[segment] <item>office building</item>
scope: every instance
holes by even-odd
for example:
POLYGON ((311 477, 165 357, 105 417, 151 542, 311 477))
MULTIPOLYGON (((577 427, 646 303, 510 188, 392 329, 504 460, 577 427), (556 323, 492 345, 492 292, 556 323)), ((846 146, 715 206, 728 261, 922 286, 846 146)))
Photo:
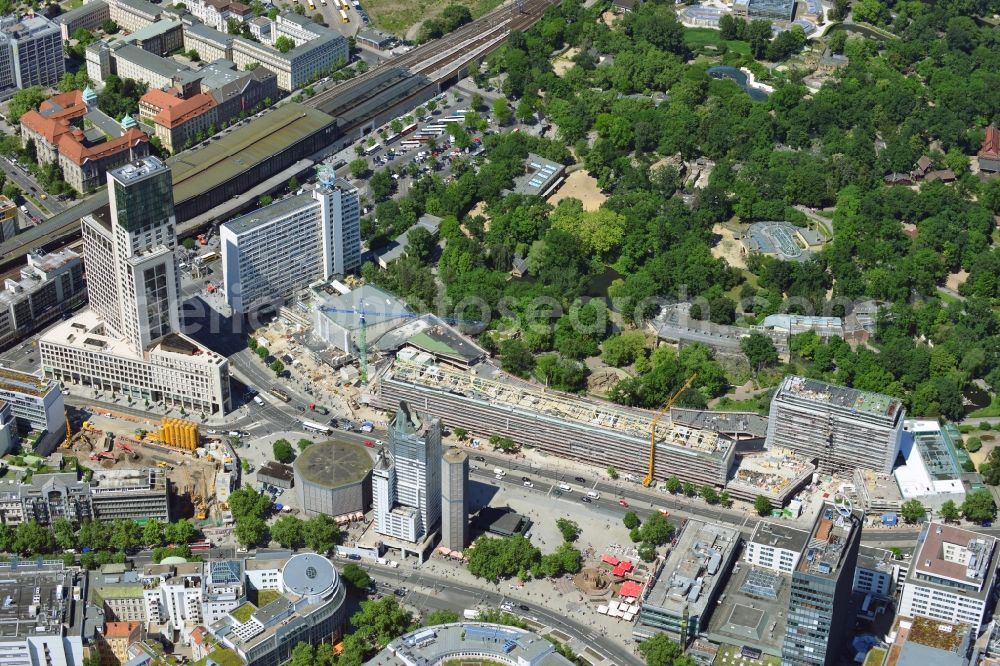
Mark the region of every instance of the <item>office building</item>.
POLYGON ((0 481, 0 524, 16 525, 27 520, 50 525, 60 518, 66 518, 75 523, 91 520, 111 522, 117 519, 146 520, 154 518, 169 523, 169 484, 163 469, 149 468, 141 470, 96 470, 90 482, 78 480, 76 472, 34 474, 29 482, 0 481))
POLYGON ((0 18, 0 96, 9 97, 17 90, 37 86, 47 87, 56 85, 65 71, 65 66, 60 28, 41 14, 32 14, 21 18, 11 15, 0 18))
POLYGON ((80 603, 80 589, 85 583, 85 574, 65 570, 62 560, 40 560, 29 563, 0 562, 0 598, 3 608, 0 618, 0 664, 7 666, 82 666, 83 660, 84 603, 80 603))
POLYGON ((441 527, 441 546, 453 551, 463 551, 469 542, 469 520, 468 497, 469 457, 465 451, 456 447, 448 447, 442 456, 441 507, 442 522, 441 527))
POLYGON ((201 59, 206 62, 222 59, 232 60, 233 37, 225 32, 214 29, 202 23, 194 23, 189 26, 185 26, 183 32, 184 47, 185 51, 195 50, 201 59))
MULTIPOLYGON (((361 322, 355 311, 366 313, 365 331, 367 343, 372 344, 416 315, 395 295, 369 284, 363 284, 345 293, 338 293, 331 289, 326 294, 316 293, 320 304, 314 309, 313 322, 313 333, 319 339, 337 349, 350 353, 357 353, 359 349, 361 322)), ((394 409, 398 400, 379 407, 388 410, 394 409)))
POLYGON ((161 11, 158 6, 146 0, 106 0, 109 7, 110 17, 126 32, 133 33, 142 29, 159 19, 161 11))
POLYGON ((272 40, 268 45, 237 36, 233 38, 232 58, 241 70, 255 62, 277 73, 279 89, 289 91, 300 88, 315 77, 322 77, 337 67, 348 63, 350 58, 347 39, 334 30, 314 23, 306 17, 289 12, 276 17, 270 32, 272 40), (271 46, 281 35, 295 41, 295 47, 284 54, 271 46))
POLYGON ((759 522, 747 544, 744 557, 745 561, 753 566, 761 567, 777 572, 791 574, 796 568, 809 538, 809 532, 782 524, 763 521, 759 522))
POLYGON ((62 13, 55 20, 60 28, 62 41, 69 41, 75 31, 82 28, 92 32, 110 18, 110 10, 108 4, 102 0, 93 0, 62 13))
POLYGON ((993 604, 997 562, 997 541, 995 537, 936 522, 925 524, 920 534, 904 585, 899 607, 899 614, 909 617, 921 616, 946 622, 968 624, 977 634, 993 604))
POLYGON ((957 623, 949 623, 924 617, 911 618, 900 616, 896 621, 891 635, 894 639, 889 646, 886 663, 895 666, 968 666, 973 663, 979 666, 987 666, 987 661, 971 661, 971 655, 977 636, 976 630, 967 624, 957 623))
POLYGON ((19 432, 34 441, 34 450, 41 455, 48 455, 57 442, 65 435, 66 421, 64 398, 58 386, 55 382, 34 375, 0 368, 0 401, 9 404, 19 432))
POLYGON ((47 254, 32 252, 27 255, 27 265, 21 268, 19 278, 9 277, 4 281, 3 289, 0 293, 0 347, 8 346, 30 335, 86 302, 86 284, 83 273, 83 263, 80 255, 68 249, 47 254))
POLYGON ((207 628, 219 645, 208 657, 219 663, 231 663, 234 658, 255 666, 277 666, 288 661, 296 644, 303 641, 314 646, 322 642, 337 642, 342 635, 345 622, 345 605, 346 589, 330 560, 316 553, 305 553, 288 557, 269 559, 247 559, 244 564, 247 584, 257 590, 257 604, 248 599, 207 628))
POLYGON ((173 18, 163 18, 130 34, 121 40, 126 43, 134 45, 154 55, 165 57, 183 46, 183 26, 180 20, 173 18))
POLYGON ((699 633, 707 628, 709 619, 718 601, 735 560, 740 538, 738 530, 691 519, 684 525, 664 563, 647 586, 647 591, 642 599, 638 622, 633 630, 633 635, 640 639, 651 637, 661 632, 685 646, 699 633))
POLYGON ((441 517, 441 421, 436 418, 420 418, 406 403, 400 402, 389 435, 388 450, 381 450, 373 472, 373 505, 375 512, 375 533, 410 543, 420 542, 434 531, 441 517))
POLYGON ((861 535, 863 515, 849 507, 824 503, 809 535, 809 541, 792 574, 791 593, 781 657, 783 666, 832 666, 840 661, 840 654, 845 648, 854 623, 855 610, 852 598, 852 589, 861 535))
POLYGON ((188 5, 188 10, 204 24, 219 31, 227 31, 229 18, 241 24, 253 18, 254 14, 249 5, 233 0, 192 0, 188 5))
POLYGON ((927 508, 937 512, 945 501, 951 500, 957 505, 961 505, 969 488, 983 487, 981 480, 975 472, 965 472, 961 464, 968 454, 957 446, 961 441, 961 436, 956 425, 940 425, 937 420, 919 420, 907 419, 904 425, 904 432, 900 449, 900 455, 904 462, 896 467, 892 473, 903 501, 917 499, 927 508))
POLYGON ((206 563, 204 569, 202 595, 202 621, 206 626, 210 626, 222 619, 228 613, 243 603, 246 598, 246 585, 242 560, 215 560, 206 563))
POLYGON ((474 622, 459 622, 422 628, 393 640, 373 658, 367 662, 365 666, 411 666, 415 664, 475 663, 508 664, 520 666, 569 666, 574 663, 555 650, 553 642, 537 634, 519 628, 474 622))
POLYGON ((891 472, 901 445, 906 410, 900 400, 885 395, 838 386, 803 377, 787 376, 778 388, 771 403, 766 444, 767 448, 779 447, 789 449, 807 459, 816 460, 821 472, 850 472, 860 467, 886 473, 891 472))
POLYGON ((159 159, 149 157, 108 173, 110 205, 82 219, 85 264, 87 268, 90 309, 50 330, 38 342, 45 376, 69 383, 82 384, 128 397, 134 401, 156 402, 206 414, 226 413, 231 405, 227 359, 179 333, 179 277, 174 250, 177 244, 170 171, 159 159))
POLYGON ((345 180, 333 177, 332 171, 328 177, 324 176, 319 187, 309 192, 287 197, 222 225, 220 229, 223 263, 223 276, 227 301, 238 312, 248 312, 266 304, 281 303, 296 291, 316 281, 343 275, 360 267, 360 212, 358 191, 345 180))

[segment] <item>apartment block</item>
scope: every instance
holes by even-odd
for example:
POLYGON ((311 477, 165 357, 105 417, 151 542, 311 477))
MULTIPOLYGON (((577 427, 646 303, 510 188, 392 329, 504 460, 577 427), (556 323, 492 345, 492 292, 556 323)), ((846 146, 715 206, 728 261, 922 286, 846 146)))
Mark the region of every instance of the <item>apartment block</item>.
POLYGON ((249 5, 233 0, 193 0, 188 5, 188 10, 203 23, 209 27, 221 31, 226 31, 230 18, 240 24, 255 17, 249 5))
POLYGON ((93 0, 80 6, 62 13, 56 19, 61 31, 61 39, 67 42, 75 31, 82 28, 91 31, 99 27, 106 21, 110 19, 110 8, 105 0, 93 0))
POLYGON ((170 171, 158 158, 145 158, 108 173, 111 204, 82 219, 85 264, 87 268, 90 309, 52 328, 38 342, 45 376, 67 383, 81 384, 124 395, 135 401, 157 402, 182 408, 190 412, 209 414, 230 411, 228 360, 179 333, 179 311, 180 277, 174 252, 177 242, 170 171))
POLYGON ((0 18, 0 95, 10 97, 16 90, 35 86, 54 86, 65 72, 65 66, 60 29, 56 24, 38 13, 20 17, 11 15, 0 18))
POLYGON ((338 64, 346 64, 350 58, 347 39, 334 30, 312 23, 308 18, 292 13, 286 13, 277 17, 272 26, 272 43, 282 35, 292 39, 296 46, 284 54, 267 44, 260 43, 241 37, 235 37, 233 43, 233 60, 242 70, 256 62, 277 74, 279 89, 291 91, 301 87, 314 78, 327 74, 338 64))
POLYGON ((136 32, 158 20, 161 14, 160 7, 146 0, 106 0, 109 6, 110 16, 121 28, 130 33, 136 32))
POLYGON ((0 563, 0 598, 3 608, 0 637, 0 664, 7 666, 80 666, 83 662, 84 604, 80 603, 79 590, 85 583, 85 574, 66 570, 61 560, 43 560, 39 558, 26 567, 24 561, 0 563))
POLYGON ((778 388, 771 403, 766 444, 767 448, 786 448, 808 459, 816 460, 820 470, 826 473, 851 472, 860 467, 886 473, 891 472, 902 442, 905 414, 905 408, 900 400, 885 395, 848 388, 801 377, 787 376, 778 388))
POLYGON ((203 579, 203 563, 189 562, 181 564, 149 564, 143 570, 141 578, 146 619, 149 624, 164 626, 175 632, 189 633, 194 627, 202 623, 203 579))
POLYGON ((946 622, 969 624, 977 633, 993 606, 997 561, 997 541, 995 537, 932 521, 922 528, 903 588, 898 613, 910 617, 922 616, 946 622))
POLYGON ((284 301, 296 291, 318 280, 325 280, 357 269, 360 264, 360 212, 358 190, 343 179, 323 182, 311 192, 290 196, 224 224, 220 228, 223 263, 223 276, 227 301, 238 312, 247 312, 266 304, 284 301))
MULTIPOLYGON (((13 416, 21 433, 49 433, 49 437, 43 439, 46 449, 38 452, 46 456, 51 451, 47 447, 53 444, 65 434, 65 409, 63 396, 56 382, 30 374, 0 368, 0 400, 10 405, 13 416)), ((38 446, 44 446, 41 439, 38 446)))
POLYGON ((125 622, 113 622, 106 622, 102 632, 98 635, 97 644, 101 666, 121 666, 128 661, 128 647, 140 641, 142 633, 142 623, 137 621, 125 622))
POLYGON ((853 584, 861 536, 863 515, 847 507, 825 502, 810 532, 808 543, 792 574, 790 600, 781 655, 782 664, 789 666, 832 666, 840 662, 840 653, 846 649, 849 636, 854 625, 855 609, 853 598, 853 584))
POLYGON ((184 49, 188 51, 195 50, 203 61, 208 62, 220 59, 232 60, 233 37, 225 32, 211 28, 203 23, 194 23, 189 26, 185 26, 183 31, 184 49))
POLYGON ((9 345, 37 331, 86 302, 86 284, 83 274, 83 264, 80 255, 67 249, 47 254, 35 252, 27 254, 27 265, 21 268, 19 278, 10 277, 5 280, 0 296, 0 347, 9 345))

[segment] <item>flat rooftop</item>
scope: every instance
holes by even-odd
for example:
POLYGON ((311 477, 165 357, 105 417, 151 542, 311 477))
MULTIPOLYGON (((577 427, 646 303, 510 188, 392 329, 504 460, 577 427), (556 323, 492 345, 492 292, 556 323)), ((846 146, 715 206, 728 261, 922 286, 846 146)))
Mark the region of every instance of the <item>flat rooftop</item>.
POLYGON ((366 662, 366 666, 394 666, 402 664, 432 664, 458 662, 465 662, 481 664, 510 663, 538 666, 568 666, 573 663, 556 652, 552 642, 531 632, 513 627, 481 623, 462 622, 418 629, 392 641, 370 661, 366 662), (468 654, 469 660, 455 657, 468 654))
POLYGON ((809 541, 810 534, 808 530, 799 529, 785 524, 760 521, 755 529, 749 541, 755 543, 788 550, 801 553, 809 541))
POLYGON ((821 405, 828 405, 845 409, 851 412, 865 413, 882 417, 893 418, 902 405, 898 399, 882 394, 834 385, 812 379, 795 376, 789 376, 784 379, 775 396, 775 400, 787 395, 821 405))
POLYGON ((329 98, 325 98, 316 105, 323 112, 335 118, 339 127, 351 127, 360 119, 368 118, 375 110, 389 108, 432 83, 424 77, 416 75, 403 68, 386 68, 364 83, 353 86, 345 92, 329 98))
POLYGON ((713 641, 754 647, 774 656, 780 655, 785 633, 787 614, 791 598, 791 576, 741 563, 738 571, 732 574, 725 590, 725 596, 713 611, 708 626, 708 636, 713 641))
POLYGON ((276 219, 286 216, 304 208, 312 206, 319 206, 319 202, 314 198, 310 192, 286 197, 246 214, 224 223, 225 228, 238 235, 272 223, 276 219))
POLYGON ((804 476, 812 474, 816 467, 806 459, 789 450, 776 448, 764 451, 747 453, 739 455, 734 475, 728 485, 759 489, 775 494, 781 494, 794 483, 802 480, 804 476))
POLYGON ((707 614, 709 601, 713 598, 714 587, 730 573, 723 567, 741 537, 738 530, 691 519, 687 521, 680 535, 642 603, 642 607, 666 611, 679 616, 686 612, 690 615, 703 616, 707 614))
POLYGON ((294 102, 280 106, 205 146, 185 151, 168 159, 173 178, 174 199, 177 204, 191 199, 219 186, 255 165, 283 151, 332 124, 334 119, 319 111, 294 102))
POLYGON ((7 369, 0 369, 0 391, 11 391, 33 396, 38 397, 42 397, 55 388, 54 382, 30 374, 7 369))
POLYGON ((82 620, 82 604, 73 602, 73 588, 75 581, 73 574, 63 570, 62 564, 49 562, 40 565, 33 561, 26 561, 19 564, 13 571, 6 565, 0 573, 0 641, 7 639, 21 639, 35 635, 64 635, 71 635, 74 625, 79 633, 82 620))
MULTIPOLYGON (((510 380, 489 378, 436 365, 419 365, 403 361, 397 358, 387 372, 383 381, 389 379, 482 400, 500 409, 522 410, 642 439, 648 442, 654 413, 643 410, 633 409, 540 388, 510 380)), ((674 424, 670 418, 662 418, 657 422, 656 431, 659 445, 672 446, 714 455, 726 455, 732 441, 712 431, 694 429, 674 424)))
POLYGON ((431 354, 438 358, 470 365, 485 358, 489 354, 470 338, 463 335, 435 315, 429 314, 418 319, 406 323, 383 335, 374 346, 384 352, 396 352, 405 360, 415 357, 417 350, 431 354), (414 349, 406 350, 406 345, 414 349))
POLYGON ((860 521, 854 513, 849 517, 843 517, 832 503, 827 502, 822 507, 819 515, 810 532, 809 544, 798 563, 797 570, 813 576, 836 578, 852 538, 860 538, 860 535, 853 535, 854 529, 861 530, 860 521))
POLYGON ((983 598, 989 593, 992 580, 995 576, 996 537, 937 522, 931 522, 925 526, 919 537, 915 554, 911 561, 907 582, 913 582, 920 585, 928 583, 928 578, 951 580, 968 595, 983 598))
POLYGON ((752 412, 731 412, 702 410, 678 408, 672 408, 669 413, 674 422, 679 424, 706 430, 711 430, 722 433, 730 433, 747 434, 753 437, 766 438, 768 418, 752 412))
POLYGON ((534 153, 529 153, 524 162, 526 173, 514 179, 513 192, 526 195, 543 195, 562 174, 565 168, 562 164, 544 158, 534 153))
POLYGON ((305 449, 293 463, 295 472, 305 481, 332 488, 360 482, 369 474, 373 467, 373 462, 365 447, 358 444, 335 441, 328 441, 314 444, 305 449))
MULTIPOLYGON (((401 319, 400 314, 412 315, 411 310, 395 295, 369 284, 364 284, 345 294, 337 294, 331 297, 321 296, 319 306, 351 311, 364 310, 368 328, 391 321, 401 319)), ((323 315, 342 328, 348 330, 355 330, 361 327, 360 318, 352 312, 323 311, 323 315)), ((367 342, 372 345, 372 339, 367 342)))

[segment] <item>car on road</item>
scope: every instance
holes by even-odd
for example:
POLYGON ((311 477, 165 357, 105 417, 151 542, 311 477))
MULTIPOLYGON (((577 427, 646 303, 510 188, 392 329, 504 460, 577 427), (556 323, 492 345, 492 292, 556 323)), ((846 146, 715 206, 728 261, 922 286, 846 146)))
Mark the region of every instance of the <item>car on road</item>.
POLYGON ((504 475, 500 474, 496 474, 494 478, 497 480, 502 480, 504 477, 504 475))
POLYGON ((474 460, 482 462, 486 460, 485 457, 481 456, 476 456, 475 455, 474 460))
POLYGON ((365 440, 364 442, 364 446, 369 448, 373 448, 376 444, 371 440, 365 440))
POLYGON ((588 497, 584 496, 585 497, 581 497, 581 501, 585 503, 592 503, 592 499, 588 497))
POLYGON ((380 447, 383 445, 383 441, 379 439, 378 439, 376 440, 375 441, 375 445, 380 447))
POLYGON ((528 611, 530 610, 528 606, 524 604, 521 604, 517 607, 521 610, 524 611, 528 611))
POLYGON ((629 503, 624 499, 619 499, 619 505, 625 508, 629 508, 629 503))
POLYGON ((523 476, 521 480, 525 482, 527 482, 531 480, 529 477, 523 476))
POLYGON ((563 492, 559 490, 556 490, 552 493, 557 497, 561 497, 563 494, 563 492))
POLYGON ((530 481, 524 481, 523 484, 523 486, 529 488, 533 488, 533 483, 530 481))
POLYGON ((507 612, 513 612, 514 610, 514 605, 511 603, 507 602, 500 604, 500 609, 507 612))
POLYGON ((585 483, 585 479, 582 477, 577 476, 576 478, 575 476, 575 481, 579 482, 580 483, 585 483))
POLYGON ((398 588, 394 590, 394 594, 399 597, 405 597, 407 592, 405 588, 398 588))
POLYGON ((572 492, 572 488, 569 484, 563 483, 561 483, 557 486, 560 490, 568 492, 572 492))

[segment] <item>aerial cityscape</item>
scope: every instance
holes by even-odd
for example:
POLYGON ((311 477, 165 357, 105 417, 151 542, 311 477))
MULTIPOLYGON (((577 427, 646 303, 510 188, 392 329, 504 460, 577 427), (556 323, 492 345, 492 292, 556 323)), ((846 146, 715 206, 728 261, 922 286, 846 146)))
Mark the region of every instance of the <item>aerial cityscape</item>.
POLYGON ((852 0, 200 0, 2 0, 0 25, 0 666, 1000 666, 1000 523, 1000 42, 1000 2, 852 0))

